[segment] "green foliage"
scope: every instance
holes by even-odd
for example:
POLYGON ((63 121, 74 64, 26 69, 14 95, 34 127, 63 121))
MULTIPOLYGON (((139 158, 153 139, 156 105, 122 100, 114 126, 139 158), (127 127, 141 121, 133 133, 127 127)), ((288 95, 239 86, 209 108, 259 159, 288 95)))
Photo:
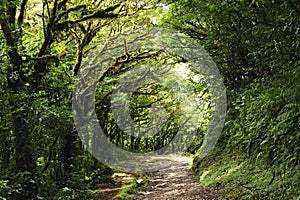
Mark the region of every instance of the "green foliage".
POLYGON ((91 190, 82 190, 74 189, 66 187, 62 188, 61 188, 53 198, 53 200, 71 200, 84 199, 88 199, 93 196, 96 192, 91 190))
POLYGON ((263 161, 254 161, 250 159, 245 159, 239 155, 235 156, 228 154, 227 155, 220 152, 217 154, 212 154, 208 157, 200 161, 195 162, 193 167, 198 170, 200 181, 203 186, 212 188, 220 192, 225 195, 220 199, 294 199, 298 199, 300 194, 299 191, 299 165, 292 168, 287 168, 281 171, 277 166, 267 167, 263 161))
POLYGON ((257 157, 262 156, 269 159, 269 163, 283 163, 297 165, 299 162, 299 154, 300 150, 298 146, 300 133, 299 130, 299 125, 300 107, 297 94, 299 94, 300 87, 293 80, 289 80, 294 71, 282 75, 273 77, 268 81, 253 84, 238 95, 231 108, 231 113, 236 116, 227 122, 227 128, 226 133, 232 137, 228 145, 234 147, 236 146, 242 150, 248 152, 249 156, 256 153, 257 157), (286 80, 284 85, 282 85, 282 80, 286 80))
MULTIPOLYGON (((194 38, 208 50, 219 67, 228 89, 229 108, 226 125, 216 150, 211 156, 194 164, 195 171, 199 169, 204 185, 225 188, 229 193, 229 198, 238 198, 237 193, 241 191, 243 199, 276 198, 297 198, 299 185, 300 143, 300 120, 299 16, 299 4, 297 0, 281 1, 256 0, 252 1, 181 0, 177 1, 169 0, 155 2, 131 1, 49 1, 1 1, 0 8, 0 141, 0 199, 26 199, 35 197, 41 199, 84 199, 95 193, 91 189, 97 189, 98 185, 109 180, 112 170, 105 166, 96 162, 92 156, 84 150, 76 134, 71 107, 71 96, 75 77, 82 60, 89 51, 113 34, 132 29, 137 26, 156 25, 178 29, 194 38), (21 18, 22 3, 24 7, 24 21, 21 18), (223 157, 213 158, 216 152, 223 157)), ((98 86, 96 101, 97 114, 102 127, 111 141, 124 149, 139 152, 148 152, 168 144, 178 131, 181 111, 180 104, 175 94, 158 84, 151 84, 138 88, 129 101, 130 114, 136 124, 149 125, 152 121, 149 106, 158 104, 166 109, 167 117, 166 124, 161 131, 152 138, 133 138, 121 131, 113 119, 111 108, 111 93, 122 74, 143 63, 159 64, 166 63, 174 67, 182 61, 174 55, 160 55, 152 56, 153 51, 146 52, 133 52, 130 61, 113 64, 98 86)), ((201 145, 210 119, 210 96, 205 92, 208 87, 199 83, 199 77, 190 72, 187 79, 191 82, 197 97, 203 101, 203 105, 199 108, 203 116, 197 135, 188 151, 195 154, 201 145)), ((124 189, 124 198, 139 192, 140 183, 135 182, 124 189)), ((165 81, 175 81, 176 76, 165 81)))
POLYGON ((206 1, 166 1, 171 3, 169 6, 171 11, 166 14, 162 26, 170 26, 184 32, 197 40, 209 51, 224 77, 226 86, 231 89, 236 89, 247 85, 257 78, 268 77, 269 75, 292 69, 295 63, 299 58, 299 7, 296 0, 282 2, 276 1, 238 1, 234 0, 222 1, 216 1, 212 0, 206 1))
POLYGON ((134 2, 108 1, 98 1, 92 3, 88 1, 47 1, 2 1, 0 7, 1 14, 0 19, 0 103, 1 107, 0 112, 0 180, 6 180, 1 183, 1 198, 16 199, 29 199, 37 197, 41 199, 83 199, 85 195, 90 193, 90 189, 107 180, 111 172, 108 167, 98 163, 83 148, 76 133, 73 121, 73 115, 71 106, 73 82, 82 58, 89 50, 98 45, 112 34, 112 28, 117 33, 147 17, 143 16, 134 23, 122 24, 126 20, 130 21, 139 10, 134 2), (22 19, 22 6, 24 6, 24 18, 22 19), (29 172, 31 176, 25 175, 29 172), (31 192, 35 194, 27 195, 31 192))
MULTIPOLYGON (((159 149, 164 146, 170 143, 178 131, 182 122, 181 116, 184 108, 188 113, 188 108, 185 108, 179 100, 178 94, 170 90, 167 86, 163 86, 156 81, 151 79, 149 74, 146 78, 137 72, 130 73, 128 80, 135 79, 138 83, 145 79, 149 82, 141 85, 134 91, 127 104, 118 104, 126 99, 127 94, 123 93, 119 94, 112 99, 112 95, 118 81, 122 80, 122 72, 130 70, 137 65, 136 70, 141 66, 150 63, 153 65, 168 62, 170 63, 162 76, 167 74, 169 77, 164 79, 165 85, 176 84, 180 87, 185 87, 176 83, 180 77, 173 75, 172 77, 168 75, 176 70, 187 70, 184 63, 176 56, 165 53, 161 53, 156 56, 150 56, 157 52, 153 49, 152 51, 136 52, 131 55, 132 62, 117 64, 107 70, 106 77, 102 82, 98 84, 96 99, 96 110, 101 126, 111 142, 124 149, 139 152, 147 152, 159 149), (118 125, 112 113, 112 107, 117 105, 123 107, 128 105, 130 116, 134 122, 138 127, 132 127, 127 124, 124 131, 118 125), (165 109, 165 113, 158 113, 158 109, 155 108, 165 109), (161 131, 154 128, 162 125, 161 131), (132 133, 138 137, 131 137, 130 133, 132 133), (148 138, 146 134, 154 136, 148 138), (140 57, 137 62, 135 57, 140 57)), ((197 105, 201 114, 198 124, 199 128, 191 146, 188 151, 195 153, 202 143, 203 137, 209 123, 210 117, 210 96, 207 92, 207 87, 203 82, 202 77, 191 72, 189 72, 182 82, 189 82, 192 86, 196 96, 199 100, 197 105)), ((125 81, 120 87, 124 87, 128 90, 136 86, 129 81, 125 81)), ((119 122, 123 123, 125 119, 121 119, 119 122)), ((174 145, 173 150, 179 147, 174 145)))
POLYGON ((300 130, 299 80, 300 76, 299 61, 299 4, 294 0, 282 2, 257 0, 253 1, 187 1, 163 1, 169 4, 170 11, 163 18, 161 25, 172 27, 184 32, 197 40, 209 51, 224 77, 228 96, 228 113, 225 128, 219 140, 217 149, 206 159, 194 162, 194 169, 200 172, 204 178, 203 183, 212 186, 221 184, 229 193, 229 198, 259 199, 298 198, 299 178, 298 168, 300 161, 300 150, 299 146, 300 130), (218 153, 223 157, 214 158, 218 153), (252 171, 258 172, 254 175, 252 171), (236 162, 237 157, 240 161, 236 162), (241 196, 237 196, 242 192, 241 196))
POLYGON ((299 67, 296 68, 282 74, 271 76, 264 80, 258 80, 254 82, 249 86, 238 92, 232 92, 230 97, 231 103, 229 110, 225 129, 219 141, 219 145, 212 154, 202 160, 195 160, 194 164, 194 168, 200 175, 202 184, 206 186, 224 189, 228 192, 227 198, 252 199, 297 199, 299 196, 299 176, 300 150, 299 145, 300 141, 299 122, 300 112, 299 96, 300 88, 298 82, 294 80, 299 79, 299 67))
POLYGON ((125 200, 132 199, 135 195, 140 194, 144 191, 146 185, 146 181, 143 181, 139 182, 136 180, 135 179, 132 183, 128 184, 122 186, 121 191, 113 198, 116 199, 125 200))
POLYGON ((27 196, 28 195, 32 195, 32 191, 34 190, 35 182, 31 173, 27 171, 23 171, 25 172, 20 172, 15 175, 16 176, 10 177, 5 177, 8 179, 4 180, 0 180, 0 198, 3 199, 21 199, 27 196), (27 190, 29 188, 32 190, 27 190))

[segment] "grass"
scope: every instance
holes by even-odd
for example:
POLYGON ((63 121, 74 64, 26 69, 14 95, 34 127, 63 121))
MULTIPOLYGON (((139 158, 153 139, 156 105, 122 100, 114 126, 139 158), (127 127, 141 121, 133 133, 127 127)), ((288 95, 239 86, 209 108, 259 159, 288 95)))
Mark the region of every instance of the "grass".
POLYGON ((283 168, 283 166, 275 166, 269 167, 261 160, 256 161, 250 158, 231 158, 219 156, 218 158, 213 158, 211 157, 205 158, 201 161, 194 162, 193 168, 199 175, 201 185, 215 189, 226 195, 222 199, 243 199, 247 200, 252 199, 267 199, 300 200, 300 166, 296 166, 292 168, 283 168))
POLYGON ((144 190, 148 182, 148 179, 144 176, 140 177, 136 177, 129 182, 127 182, 123 184, 121 189, 118 194, 114 197, 114 199, 121 200, 126 200, 131 199, 137 195, 142 193, 144 190))

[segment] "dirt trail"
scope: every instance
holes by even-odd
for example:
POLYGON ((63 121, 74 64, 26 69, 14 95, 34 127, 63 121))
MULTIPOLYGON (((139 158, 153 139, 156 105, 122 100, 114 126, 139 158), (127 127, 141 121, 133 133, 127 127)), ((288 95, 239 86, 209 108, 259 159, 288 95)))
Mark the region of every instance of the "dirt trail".
POLYGON ((157 158, 151 158, 147 161, 149 169, 153 172, 146 173, 149 177, 150 182, 149 183, 144 194, 138 196, 133 199, 136 200, 199 200, 204 199, 209 200, 218 199, 218 194, 214 192, 200 186, 195 174, 191 170, 188 164, 192 162, 192 159, 180 156, 175 156, 169 157, 164 156, 157 158))

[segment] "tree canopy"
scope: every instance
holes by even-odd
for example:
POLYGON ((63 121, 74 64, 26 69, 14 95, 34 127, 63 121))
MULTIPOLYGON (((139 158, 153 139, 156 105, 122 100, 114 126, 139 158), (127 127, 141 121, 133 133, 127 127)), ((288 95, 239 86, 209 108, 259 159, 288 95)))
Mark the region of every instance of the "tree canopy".
MULTIPOLYGON (((92 190, 100 184, 108 180, 113 170, 98 161, 85 149, 74 124, 72 105, 72 94, 80 68, 93 50, 104 44, 106 40, 118 34, 144 27, 154 27, 167 28, 178 31, 192 38, 209 52, 221 73, 226 88, 228 108, 225 127, 214 151, 206 158, 195 158, 194 170, 202 176, 204 172, 200 166, 207 168, 214 165, 213 157, 217 157, 222 162, 235 159, 256 160, 251 166, 256 165, 261 169, 269 168, 272 173, 265 175, 270 178, 270 182, 260 185, 253 179, 253 190, 248 188, 246 179, 238 179, 240 185, 244 186, 243 198, 295 198, 299 196, 300 130, 299 124, 300 108, 299 102, 300 84, 299 52, 300 44, 299 30, 300 8, 297 0, 279 1, 256 0, 252 1, 236 0, 217 1, 213 0, 177 0, 138 1, 104 0, 83 1, 71 0, 0 0, 0 133, 0 197, 6 199, 87 199, 93 195, 92 190)), ((163 50, 141 48, 139 51, 127 52, 124 42, 124 52, 111 63, 96 84, 95 109, 99 123, 110 142, 125 150, 133 152, 150 152, 168 145, 177 134, 182 122, 182 113, 195 111, 181 105, 183 101, 172 91, 145 72, 150 69, 156 72, 155 67, 142 67, 134 74, 131 70, 137 66, 163 66, 164 74, 171 72, 179 76, 167 76, 166 82, 174 87, 181 87, 178 81, 190 84, 195 95, 197 111, 202 120, 194 122, 198 126, 197 133, 187 151, 197 157, 211 121, 214 107, 213 99, 205 76, 189 69, 186 59, 163 50), (133 124, 114 115, 114 111, 126 104, 133 124), (114 94, 114 90, 122 90, 122 86, 133 93, 130 97, 114 94), (131 81, 137 80, 144 84, 136 88, 131 81), (144 83, 145 76, 151 81, 144 83), (151 134, 155 128, 156 134, 151 134)), ((215 185, 226 184, 226 180, 220 179, 215 185)))

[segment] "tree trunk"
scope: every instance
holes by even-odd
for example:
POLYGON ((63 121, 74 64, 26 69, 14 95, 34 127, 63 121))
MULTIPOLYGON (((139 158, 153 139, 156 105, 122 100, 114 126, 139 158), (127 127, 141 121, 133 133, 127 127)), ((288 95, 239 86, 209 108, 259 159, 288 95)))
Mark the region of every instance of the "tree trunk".
POLYGON ((68 129, 65 137, 64 138, 63 153, 63 157, 64 175, 64 180, 68 180, 69 178, 69 176, 72 170, 71 168, 72 160, 73 155, 72 154, 73 151, 74 135, 73 131, 70 128, 69 131, 68 129))
MULTIPOLYGON (((12 129, 15 137, 14 143, 15 151, 15 171, 17 180, 21 185, 23 192, 16 195, 15 199, 33 199, 37 193, 37 188, 34 179, 34 161, 31 150, 31 141, 28 117, 28 100, 22 99, 22 93, 26 92, 26 88, 23 79, 24 77, 21 70, 22 60, 18 50, 18 44, 22 30, 16 26, 16 10, 17 12, 16 2, 12 1, 0 1, 0 14, 5 13, 0 19, 0 24, 6 41, 7 49, 7 54, 9 59, 10 65, 9 65, 6 73, 8 86, 15 98, 10 99, 10 105, 13 121, 13 125, 12 129)), ((27 1, 25 0, 22 3, 18 23, 20 25, 23 19, 24 11, 27 1)))

